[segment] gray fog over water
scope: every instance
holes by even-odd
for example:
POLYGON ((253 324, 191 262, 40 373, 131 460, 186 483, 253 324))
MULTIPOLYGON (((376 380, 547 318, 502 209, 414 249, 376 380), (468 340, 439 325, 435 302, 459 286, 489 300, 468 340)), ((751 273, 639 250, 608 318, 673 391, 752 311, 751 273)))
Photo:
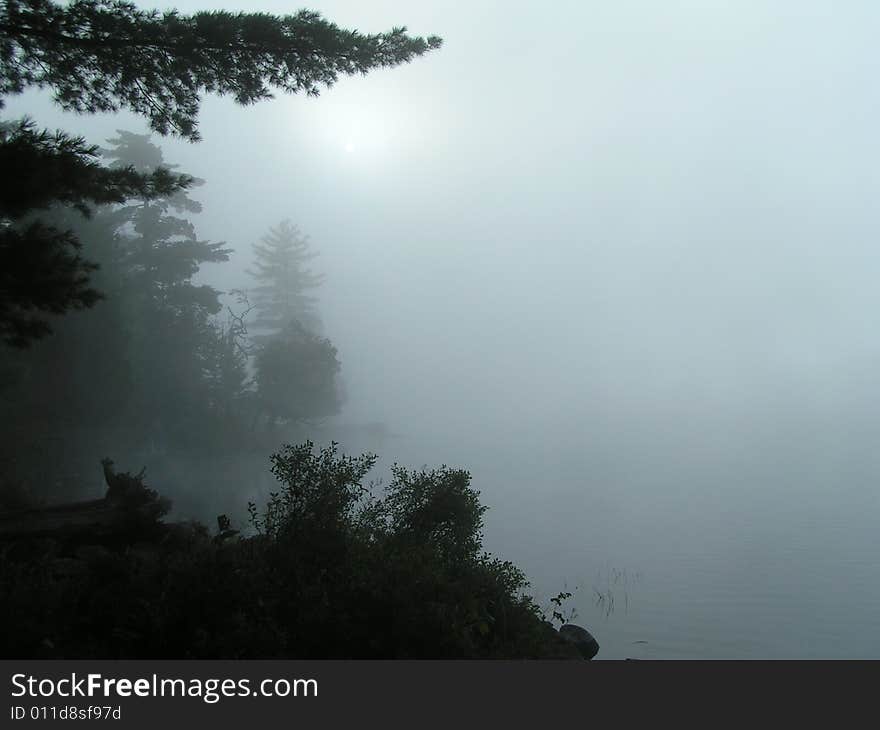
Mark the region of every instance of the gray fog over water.
MULTIPOLYGON (((869 2, 751 1, 473 2, 312 2, 308 5, 341 25, 375 33, 405 23, 413 33, 443 35, 444 48, 404 67, 343 81, 317 99, 285 97, 244 109, 210 97, 203 107, 200 144, 158 138, 167 159, 208 182, 193 195, 205 204, 196 224, 201 237, 226 241, 236 252, 230 264, 203 270, 203 280, 225 289, 245 285, 251 244, 283 217, 296 222, 320 253, 314 267, 328 275, 319 293, 325 332, 339 349, 348 400, 338 423, 385 423, 389 435, 377 444, 341 438, 345 446, 379 448, 385 464, 458 466, 470 470, 486 504, 486 548, 523 567, 544 605, 562 589, 574 593, 568 604, 601 644, 600 658, 880 658, 880 407, 880 226, 878 34, 880 6, 869 2)), ((8 99, 7 118, 29 113, 39 124, 64 127, 100 144, 119 127, 143 134, 145 121, 129 115, 80 117, 61 114, 43 94, 8 99)), ((220 7, 285 13, 294 8, 273 0, 241 6, 206 1, 176 3, 181 12, 220 7)))

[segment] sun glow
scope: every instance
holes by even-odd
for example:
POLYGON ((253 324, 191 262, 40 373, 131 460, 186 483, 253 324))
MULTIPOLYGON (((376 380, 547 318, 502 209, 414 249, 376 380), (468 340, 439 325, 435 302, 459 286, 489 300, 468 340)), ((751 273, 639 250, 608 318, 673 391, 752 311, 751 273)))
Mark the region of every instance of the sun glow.
POLYGON ((423 151, 426 137, 437 121, 427 116, 430 107, 415 105, 399 94, 380 93, 375 90, 359 92, 353 88, 341 87, 330 93, 304 103, 300 100, 287 100, 294 114, 310 129, 314 153, 344 165, 346 169, 384 167, 423 151))
POLYGON ((317 121, 326 146, 354 162, 358 160, 366 161, 384 157, 398 149, 402 141, 401 134, 406 125, 397 120, 391 108, 375 104, 369 105, 362 103, 345 103, 329 96, 322 101, 317 121))

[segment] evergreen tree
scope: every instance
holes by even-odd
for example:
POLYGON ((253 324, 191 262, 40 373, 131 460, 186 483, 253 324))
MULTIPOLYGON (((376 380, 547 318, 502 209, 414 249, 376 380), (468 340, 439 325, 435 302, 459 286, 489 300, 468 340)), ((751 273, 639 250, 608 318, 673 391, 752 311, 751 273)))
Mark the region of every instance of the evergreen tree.
MULTIPOLYGON (((218 354, 224 351, 218 339, 222 336, 212 318, 220 311, 219 292, 212 287, 194 283, 193 278, 203 263, 227 261, 230 250, 222 244, 199 240, 192 222, 179 214, 198 213, 202 207, 182 190, 170 195, 121 206, 104 213, 116 225, 119 261, 127 290, 122 305, 130 328, 130 351, 136 416, 147 430, 160 430, 166 440, 172 431, 185 431, 209 409, 212 398, 210 381, 216 375, 218 354)), ((113 146, 103 154, 113 161, 111 167, 128 167, 146 174, 155 164, 167 168, 160 150, 148 137, 118 130, 118 136, 108 141, 113 146)), ((199 185, 204 181, 192 178, 192 186, 199 185)))
POLYGON ((261 242, 253 245, 255 261, 253 269, 248 272, 259 282, 253 290, 253 301, 258 314, 253 325, 268 334, 277 334, 292 322, 297 321, 309 330, 318 330, 320 322, 315 309, 315 298, 306 293, 322 284, 324 277, 309 270, 306 264, 318 255, 309 246, 308 239, 288 220, 284 220, 262 237, 261 242))
POLYGON ((91 113, 128 109, 148 117, 152 129, 161 134, 173 133, 197 141, 197 117, 203 92, 231 96, 242 105, 272 97, 272 89, 318 95, 321 86, 330 87, 342 75, 361 75, 377 68, 398 66, 441 46, 441 38, 407 36, 405 27, 371 35, 342 29, 308 9, 282 17, 261 13, 199 12, 187 17, 174 10, 163 12, 142 10, 124 0, 75 0, 64 6, 48 0, 5 0, 0 9, 0 94, 19 93, 29 86, 52 87, 57 102, 65 109, 91 113))
POLYGON ((33 340, 27 348, 10 348, 0 353, 0 361, 14 368, 11 379, 0 393, 0 422, 5 426, 0 444, 0 460, 4 465, 2 477, 26 479, 38 492, 54 500, 80 497, 70 487, 86 484, 97 460, 109 453, 120 453, 135 441, 128 417, 131 411, 132 382, 129 355, 129 331, 121 305, 127 292, 119 263, 116 226, 99 211, 87 219, 74 210, 57 207, 40 215, 46 227, 69 232, 82 242, 82 257, 99 264, 90 281, 106 295, 91 308, 48 318, 53 335, 33 340))
POLYGON ((87 146, 82 138, 37 130, 32 122, 26 120, 15 124, 0 124, 0 168, 8 173, 0 177, 0 339, 10 346, 26 346, 49 333, 51 317, 69 310, 88 308, 102 297, 90 279, 97 265, 81 255, 81 245, 69 216, 63 226, 47 224, 45 214, 40 221, 34 216, 58 205, 69 206, 87 217, 94 206, 122 202, 135 196, 147 201, 162 195, 168 196, 189 186, 192 181, 186 175, 175 175, 160 166, 142 173, 122 164, 111 170, 98 163, 98 147, 87 146))
POLYGON ((25 369, 25 381, 17 384, 16 391, 3 396, 21 405, 14 419, 21 424, 32 414, 59 416, 69 412, 71 422, 85 428, 111 416, 114 410, 124 413, 129 382, 127 360, 128 341, 120 303, 126 294, 118 259, 115 227, 99 213, 86 219, 73 210, 56 208, 42 215, 45 226, 60 230, 68 230, 76 237, 84 236, 83 255, 100 265, 91 279, 106 294, 94 307, 52 319, 53 335, 32 343, 26 350, 7 350, 4 354, 10 360, 21 363, 25 369))
MULTIPOLYGON (((80 452, 95 460, 93 449, 108 441, 115 450, 126 444, 185 442, 203 433, 202 443, 224 436, 213 426, 224 415, 223 431, 238 429, 245 416, 235 417, 248 380, 242 356, 232 346, 230 332, 215 321, 220 308, 219 293, 211 287, 196 285, 192 280, 202 262, 227 260, 228 252, 221 244, 200 241, 191 222, 182 216, 199 211, 199 203, 178 190, 162 196, 143 198, 135 204, 100 206, 86 219, 73 209, 58 206, 42 214, 43 225, 66 231, 83 242, 83 256, 99 265, 92 281, 107 296, 94 307, 53 321, 54 333, 25 351, 8 351, 8 386, 0 398, 0 416, 5 423, 16 424, 15 434, 6 435, 20 454, 30 445, 61 437, 70 448, 63 459, 69 464, 78 461, 80 452)), ((154 166, 162 166, 168 175, 172 166, 164 164, 161 150, 146 136, 120 131, 103 153, 113 162, 105 171, 126 170, 150 177, 154 166)), ((202 182, 186 176, 192 185, 202 182)))
MULTIPOLYGON (((190 221, 171 213, 199 213, 202 206, 187 195, 186 190, 176 190, 167 195, 151 198, 143 197, 135 203, 118 207, 112 214, 120 224, 130 224, 135 235, 126 241, 128 276, 155 306, 184 308, 199 305, 214 314, 220 310, 219 293, 210 286, 197 286, 191 281, 202 263, 227 261, 230 249, 224 248, 225 243, 215 243, 199 240, 190 221)), ((174 169, 165 163, 160 149, 150 141, 150 136, 117 130, 118 137, 107 140, 113 147, 103 151, 104 156, 112 160, 111 169, 124 168, 146 173, 154 169, 174 169)), ((189 177, 189 187, 201 186, 205 181, 189 177)))

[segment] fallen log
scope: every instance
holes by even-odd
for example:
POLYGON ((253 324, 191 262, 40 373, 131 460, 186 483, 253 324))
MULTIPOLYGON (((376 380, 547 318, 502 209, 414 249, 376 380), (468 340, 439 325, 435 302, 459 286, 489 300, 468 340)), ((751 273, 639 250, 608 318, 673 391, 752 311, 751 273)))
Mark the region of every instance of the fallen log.
POLYGON ((24 509, 0 513, 0 540, 11 540, 48 537, 64 539, 86 538, 99 541, 117 537, 141 537, 161 526, 160 518, 170 510, 170 501, 158 495, 156 491, 146 487, 143 482, 144 471, 134 476, 127 473, 117 474, 113 469, 113 462, 106 458, 102 463, 108 490, 104 498, 40 508, 24 509))
POLYGON ((114 531, 121 521, 118 506, 103 499, 73 503, 44 508, 22 510, 0 513, 0 539, 13 539, 23 537, 43 537, 55 535, 60 537, 82 533, 88 533, 99 536, 103 533, 114 531))

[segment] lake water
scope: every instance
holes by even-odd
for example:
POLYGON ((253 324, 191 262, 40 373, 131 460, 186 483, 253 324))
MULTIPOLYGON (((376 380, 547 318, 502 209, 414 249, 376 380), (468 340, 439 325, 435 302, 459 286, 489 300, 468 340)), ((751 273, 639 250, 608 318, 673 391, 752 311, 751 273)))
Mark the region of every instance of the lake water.
POLYGON ((410 465, 447 463, 469 469, 490 510, 486 515, 486 548, 520 565, 532 579, 534 594, 548 611, 550 598, 565 589, 573 594, 564 607, 600 641, 599 659, 644 658, 880 658, 880 418, 871 411, 789 408, 687 416, 687 409, 649 416, 635 412, 577 428, 558 428, 558 433, 506 434, 504 438, 409 430, 406 436, 386 445, 385 452, 410 465))

